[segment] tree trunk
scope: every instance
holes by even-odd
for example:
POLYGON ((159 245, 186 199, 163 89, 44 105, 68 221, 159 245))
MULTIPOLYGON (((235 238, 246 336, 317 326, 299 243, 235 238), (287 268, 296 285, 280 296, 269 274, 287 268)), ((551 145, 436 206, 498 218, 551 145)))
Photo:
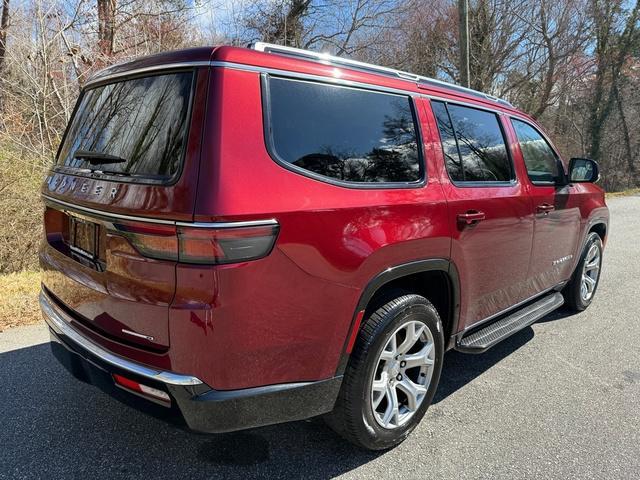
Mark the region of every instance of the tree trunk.
POLYGON ((6 47, 7 32, 9 20, 9 0, 3 0, 2 5, 3 5, 2 12, 0 19, 0 72, 2 72, 5 63, 6 47))
POLYGON ((621 122, 624 144, 627 160, 628 170, 633 188, 640 185, 635 166, 634 161, 629 129, 623 106, 623 102, 618 84, 614 80, 613 88, 616 104, 621 122))
POLYGON ((115 22, 116 8, 116 0, 97 0, 98 18, 98 49, 101 54, 108 57, 113 55, 114 47, 115 22))

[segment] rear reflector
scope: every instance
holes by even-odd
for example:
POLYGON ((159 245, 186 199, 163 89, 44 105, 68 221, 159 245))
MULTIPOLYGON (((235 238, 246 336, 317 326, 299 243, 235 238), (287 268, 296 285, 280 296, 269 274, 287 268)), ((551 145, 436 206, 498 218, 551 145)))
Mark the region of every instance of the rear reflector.
POLYGON ((144 256, 157 259, 177 261, 182 263, 201 264, 224 264, 255 260, 267 256, 272 250, 279 231, 278 225, 257 226, 230 228, 201 228, 166 226, 162 225, 154 226, 127 223, 115 225, 119 233, 127 238, 137 251, 144 256))
POLYGON ((168 394, 161 390, 142 384, 130 379, 117 374, 112 374, 113 377, 116 384, 121 387, 135 392, 144 396, 170 404, 171 400, 168 394))
POLYGON ((359 333, 360 326, 365 312, 364 310, 360 310, 357 314, 352 328, 351 335, 348 341, 346 349, 346 354, 351 354, 352 351, 359 333))

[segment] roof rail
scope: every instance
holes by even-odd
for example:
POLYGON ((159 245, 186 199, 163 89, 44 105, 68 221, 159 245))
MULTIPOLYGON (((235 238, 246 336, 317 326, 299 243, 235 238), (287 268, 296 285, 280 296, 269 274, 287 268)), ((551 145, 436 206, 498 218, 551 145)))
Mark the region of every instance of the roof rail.
POLYGON ((249 45, 249 48, 266 53, 274 53, 318 62, 329 65, 336 65, 371 73, 378 74, 414 82, 420 85, 434 86, 460 92, 469 95, 496 102, 510 107, 514 107, 511 103, 503 99, 475 90, 432 78, 373 64, 358 61, 347 58, 335 56, 325 53, 285 46, 260 42, 256 42, 249 45))

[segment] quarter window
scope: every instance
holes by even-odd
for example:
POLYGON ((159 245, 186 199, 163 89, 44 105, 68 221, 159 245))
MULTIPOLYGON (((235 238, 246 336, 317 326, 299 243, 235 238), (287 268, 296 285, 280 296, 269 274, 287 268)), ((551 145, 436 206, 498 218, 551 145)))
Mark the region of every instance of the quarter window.
POLYGON ((270 150, 275 159, 284 165, 315 177, 319 176, 340 181, 361 183, 418 182, 423 176, 418 148, 418 139, 410 97, 331 85, 273 77, 266 79, 268 92, 268 141, 270 150))
POLYGON ((508 182, 514 179, 513 169, 508 155, 503 133, 497 115, 483 110, 440 102, 432 102, 433 110, 436 116, 448 173, 454 182, 508 182))
POLYGON ((432 107, 437 120, 447 170, 450 177, 454 182, 459 182, 464 181, 464 175, 454 130, 445 104, 440 102, 433 102, 432 107))
POLYGON ((555 183, 559 176, 558 163, 558 158, 551 147, 540 133, 532 126, 522 121, 515 119, 511 119, 520 147, 529 177, 533 183, 555 183))

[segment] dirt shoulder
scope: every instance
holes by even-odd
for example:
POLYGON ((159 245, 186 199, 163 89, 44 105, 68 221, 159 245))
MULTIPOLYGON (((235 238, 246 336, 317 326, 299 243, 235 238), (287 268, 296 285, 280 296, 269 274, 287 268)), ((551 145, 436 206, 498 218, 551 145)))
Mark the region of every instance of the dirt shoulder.
POLYGON ((41 316, 38 303, 38 295, 40 287, 40 272, 34 271, 23 271, 23 272, 0 275, 0 308, 0 331, 13 327, 37 323, 41 320, 41 316))

